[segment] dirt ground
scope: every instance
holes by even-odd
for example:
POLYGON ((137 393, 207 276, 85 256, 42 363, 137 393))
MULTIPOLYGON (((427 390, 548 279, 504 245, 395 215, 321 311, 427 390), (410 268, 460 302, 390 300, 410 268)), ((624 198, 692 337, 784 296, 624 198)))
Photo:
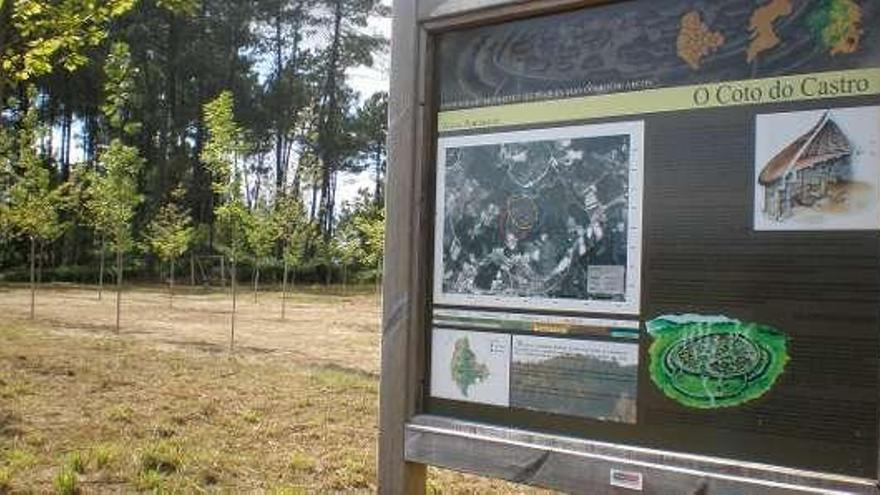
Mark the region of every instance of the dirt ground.
MULTIPOLYGON (((37 321, 27 321, 29 293, 20 287, 0 287, 0 447, 0 493, 114 493, 147 492, 293 493, 368 492, 375 490, 375 446, 377 430, 379 317, 378 298, 373 294, 300 290, 290 298, 286 320, 281 321, 278 293, 261 293, 257 304, 245 294, 240 300, 234 357, 228 354, 229 298, 223 294, 194 292, 177 296, 173 310, 163 292, 140 289, 124 294, 122 333, 114 335, 114 295, 106 292, 100 302, 91 288, 55 287, 38 292, 37 321)), ((538 493, 528 488, 432 468, 429 472, 429 490, 435 493, 538 493)))
MULTIPOLYGON (((344 293, 342 288, 302 287, 287 295, 285 319, 281 319, 281 292, 260 291, 255 304, 253 294, 244 285, 237 296, 235 346, 238 352, 256 354, 283 354, 301 361, 316 364, 330 364, 375 374, 379 372, 380 315, 379 298, 375 293, 349 288, 344 293)), ((210 352, 227 352, 230 338, 231 300, 229 294, 221 290, 209 291, 178 286, 171 309, 167 292, 162 287, 127 289, 122 293, 121 334, 159 346, 195 348, 210 352)), ((106 287, 99 301, 96 288, 59 285, 39 289, 36 296, 36 317, 38 321, 75 333, 114 333, 116 296, 112 287, 106 287)), ((26 287, 0 286, 0 315, 11 320, 23 320, 29 317, 30 293, 26 287)))

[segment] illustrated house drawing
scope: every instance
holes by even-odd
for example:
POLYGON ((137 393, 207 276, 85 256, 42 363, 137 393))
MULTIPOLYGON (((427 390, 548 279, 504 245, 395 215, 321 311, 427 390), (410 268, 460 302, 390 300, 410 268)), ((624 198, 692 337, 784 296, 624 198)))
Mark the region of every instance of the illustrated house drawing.
POLYGON ((848 138, 834 121, 829 112, 825 112, 816 125, 783 149, 765 165, 758 178, 759 184, 764 187, 764 213, 766 217, 778 221, 791 215, 795 206, 812 206, 822 199, 830 197, 836 185, 844 183, 851 178, 851 160, 853 148, 848 138))

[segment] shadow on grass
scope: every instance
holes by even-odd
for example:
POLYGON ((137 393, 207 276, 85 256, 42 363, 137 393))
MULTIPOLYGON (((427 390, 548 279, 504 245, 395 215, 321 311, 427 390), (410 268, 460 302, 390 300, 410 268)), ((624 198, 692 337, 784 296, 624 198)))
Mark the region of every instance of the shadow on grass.
POLYGON ((354 375, 360 378, 371 380, 379 380, 379 374, 374 372, 369 372, 361 369, 343 366, 333 363, 327 363, 315 365, 316 369, 330 372, 334 372, 354 375))
MULTIPOLYGON (((77 322, 74 326, 68 321, 55 318, 42 318, 38 316, 38 323, 55 328, 65 328, 73 330, 82 331, 93 334, 111 334, 116 335, 116 330, 115 323, 101 323, 77 322)), ((134 331, 126 332, 132 334, 137 333, 134 331)), ((125 333, 124 326, 121 333, 125 333)))
MULTIPOLYGON (((160 342, 166 344, 186 348, 190 348, 213 354, 228 353, 229 349, 228 342, 218 343, 204 341, 161 339, 160 342)), ((282 350, 260 347, 235 344, 235 353, 241 353, 261 355, 265 355, 278 353, 282 350)))

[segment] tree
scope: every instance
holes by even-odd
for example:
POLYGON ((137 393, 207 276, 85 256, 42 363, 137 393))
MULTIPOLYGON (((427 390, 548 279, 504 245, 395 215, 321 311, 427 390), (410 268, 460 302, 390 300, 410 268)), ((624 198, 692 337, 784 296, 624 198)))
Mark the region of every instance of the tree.
POLYGON ((259 204, 249 213, 246 225, 247 242, 253 256, 253 271, 254 303, 257 303, 260 271, 261 267, 269 261, 279 237, 278 227, 274 217, 269 209, 263 205, 259 204))
POLYGON ((384 192, 383 187, 387 161, 386 155, 388 96, 388 92, 379 92, 372 95, 362 106, 358 113, 355 128, 361 148, 361 158, 370 164, 373 169, 374 177, 374 186, 373 199, 376 205, 382 205, 384 201, 384 192))
POLYGON ((366 267, 376 267, 376 279, 378 284, 381 279, 382 271, 381 265, 383 260, 385 236, 385 223, 384 208, 377 208, 372 215, 357 216, 354 220, 355 227, 360 234, 362 244, 359 261, 366 267))
POLYGON ((88 62, 87 50, 98 45, 107 38, 107 23, 132 9, 137 0, 69 0, 48 2, 44 0, 0 0, 0 102, 4 103, 6 89, 14 84, 33 80, 37 77, 51 73, 55 67, 61 67, 70 73, 88 62))
POLYGON ((348 110, 355 96, 344 80, 346 68, 361 65, 372 65, 374 52, 384 47, 386 40, 364 34, 362 28, 366 26, 370 15, 384 13, 381 4, 376 0, 324 0, 326 13, 323 22, 330 27, 329 37, 330 42, 320 55, 322 77, 317 116, 317 153, 321 163, 321 175, 320 179, 321 195, 318 215, 325 242, 329 242, 332 236, 334 222, 336 179, 339 172, 344 170, 349 158, 356 154, 357 146, 351 131, 352 117, 348 110))
POLYGON ((133 103, 131 90, 134 70, 131 66, 128 46, 123 43, 116 43, 112 48, 105 67, 107 78, 105 89, 107 95, 106 102, 102 109, 115 136, 108 147, 99 155, 99 165, 104 173, 94 175, 88 186, 86 208, 90 215, 96 219, 95 224, 105 229, 112 248, 116 254, 116 332, 120 331, 120 325, 124 254, 133 247, 132 224, 136 209, 144 199, 138 188, 138 177, 145 163, 137 148, 124 143, 123 138, 136 133, 139 127, 137 123, 127 118, 133 103))
POLYGON ((208 132, 208 139, 200 156, 212 175, 212 188, 216 196, 215 215, 222 228, 226 231, 228 236, 226 250, 231 262, 232 298, 232 308, 230 332, 230 351, 234 350, 236 302, 237 296, 237 259, 244 246, 243 232, 248 213, 242 198, 241 175, 238 170, 236 159, 241 147, 239 142, 241 131, 233 116, 234 100, 231 92, 225 90, 214 99, 204 105, 204 119, 208 132))
POLYGON ((376 267, 382 260, 384 245, 384 226, 385 218, 383 205, 377 205, 374 199, 366 189, 361 189, 357 198, 350 202, 345 203, 339 229, 350 231, 350 235, 355 239, 358 246, 357 257, 358 263, 371 268, 376 267))
POLYGON ((257 2, 260 37, 258 44, 259 51, 265 54, 271 63, 271 71, 266 81, 263 97, 264 110, 274 148, 275 174, 275 193, 279 196, 285 193, 289 166, 295 140, 295 132, 301 111, 308 102, 308 88, 304 72, 308 67, 307 46, 300 42, 311 34, 315 18, 311 11, 316 0, 261 0, 257 2))
MULTIPOLYGON (((302 265, 322 260, 341 218, 337 198, 339 174, 367 170, 378 180, 372 196, 379 203, 384 164, 381 136, 382 97, 376 96, 362 104, 350 81, 350 68, 370 64, 372 56, 385 42, 366 34, 368 17, 379 14, 378 0, 251 0, 239 2, 213 0, 1 0, 0 11, 0 96, 17 96, 0 104, 0 128, 7 132, 6 146, 18 149, 17 134, 23 114, 30 104, 25 89, 28 84, 37 84, 41 126, 53 132, 41 134, 37 147, 52 184, 70 182, 82 200, 97 209, 94 193, 106 175, 106 162, 124 151, 113 140, 137 149, 133 191, 140 199, 130 220, 135 232, 147 230, 151 215, 160 211, 176 184, 187 183, 185 203, 194 226, 207 234, 193 242, 193 252, 210 254, 234 252, 239 266, 247 239, 243 230, 230 237, 216 215, 221 198, 213 189, 214 175, 203 158, 210 131, 203 112, 205 104, 226 88, 233 94, 235 120, 248 149, 237 148, 234 157, 241 184, 241 199, 250 211, 257 204, 271 205, 275 216, 279 199, 289 194, 301 203, 296 211, 306 210, 304 248, 285 251, 283 239, 275 243, 273 257, 290 261, 294 280, 301 277, 302 265), (126 64, 117 64, 116 42, 127 42, 126 64)), ((41 259, 58 266, 87 264, 94 258, 99 299, 102 295, 105 254, 114 255, 112 215, 97 215, 81 207, 75 223, 71 213, 62 213, 60 220, 71 224, 62 241, 37 244, 37 280, 41 259)), ((26 247, 12 242, 11 223, 6 215, 0 218, 0 263, 4 269, 18 263, 26 269, 26 247)), ((11 158, 17 151, 0 156, 0 203, 7 203, 11 184, 11 158)), ((260 265, 258 278, 265 279, 266 267, 260 265)), ((339 265, 326 271, 332 279, 339 265)))
POLYGON ((31 87, 28 99, 30 103, 21 121, 18 136, 17 163, 11 164, 11 184, 6 194, 6 199, 0 205, 0 218, 13 235, 24 237, 28 240, 30 247, 29 257, 31 298, 30 303, 30 318, 34 320, 35 314, 36 283, 35 270, 36 247, 45 242, 52 241, 62 234, 67 224, 61 221, 60 214, 66 203, 66 188, 53 186, 50 173, 38 153, 37 144, 43 131, 38 123, 38 110, 35 104, 35 90, 31 87))
POLYGON ((184 193, 183 188, 177 188, 171 195, 168 202, 163 206, 148 227, 147 239, 150 246, 157 256, 169 265, 169 307, 173 308, 175 265, 176 261, 188 250, 195 233, 189 213, 179 205, 184 193))
POLYGON ((101 175, 96 169, 83 172, 79 187, 82 191, 85 214, 84 223, 92 228, 99 245, 99 265, 97 295, 98 300, 102 300, 105 275, 105 257, 107 249, 107 239, 113 227, 111 215, 103 211, 103 205, 98 201, 93 201, 89 199, 101 193, 100 188, 104 187, 101 175))
POLYGON ((289 271, 293 270, 293 276, 291 284, 295 284, 297 269, 302 262, 307 243, 314 230, 308 220, 301 201, 295 195, 286 195, 276 199, 274 214, 280 240, 282 244, 283 275, 282 282, 282 301, 281 316, 283 320, 286 316, 286 305, 288 286, 289 271))
POLYGON ((8 211, 10 198, 9 193, 15 177, 14 168, 14 150, 15 146, 13 134, 5 125, 0 125, 0 241, 5 241, 13 236, 12 227, 8 211))
POLYGON ((359 253, 360 247, 357 239, 353 234, 355 233, 350 229, 339 229, 332 240, 330 249, 331 249, 333 260, 341 265, 342 271, 342 285, 343 295, 347 290, 347 285, 348 269, 359 257, 359 253))

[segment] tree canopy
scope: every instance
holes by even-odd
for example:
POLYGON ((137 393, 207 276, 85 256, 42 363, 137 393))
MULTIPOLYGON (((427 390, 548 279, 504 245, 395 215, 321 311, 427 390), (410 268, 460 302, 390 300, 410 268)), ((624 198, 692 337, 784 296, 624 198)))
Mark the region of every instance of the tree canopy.
POLYGON ((383 202, 387 94, 359 94, 351 79, 351 68, 372 65, 385 54, 387 42, 369 27, 370 20, 389 15, 379 0, 105 0, 0 0, 0 272, 24 262, 20 231, 40 227, 51 265, 91 265, 98 238, 125 252, 147 245, 146 271, 154 265, 149 255, 166 258, 154 241, 174 216, 185 212, 194 233, 188 249, 198 255, 236 254, 242 259, 263 259, 267 269, 279 260, 321 279, 330 279, 335 269, 328 248, 347 239, 357 239, 356 250, 375 250, 361 245, 370 237, 339 230, 350 212, 340 208, 341 177, 356 173, 369 182, 370 201, 357 204, 372 211, 383 202), (20 209, 27 202, 32 213, 20 209))

